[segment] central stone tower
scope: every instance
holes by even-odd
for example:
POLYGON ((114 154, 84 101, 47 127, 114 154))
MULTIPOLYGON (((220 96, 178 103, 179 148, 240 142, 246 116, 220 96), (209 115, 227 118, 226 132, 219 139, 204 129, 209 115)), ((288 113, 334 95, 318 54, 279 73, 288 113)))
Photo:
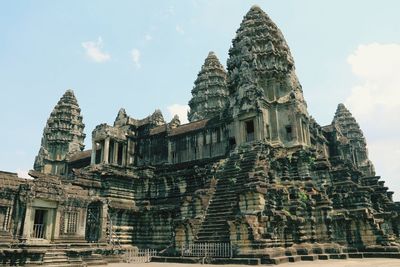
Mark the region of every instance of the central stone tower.
POLYGON ((264 140, 269 142, 273 145, 289 147, 301 145, 306 146, 310 145, 309 128, 309 118, 306 104, 303 97, 301 86, 295 73, 294 61, 287 44, 281 32, 264 11, 257 6, 253 6, 245 16, 236 34, 231 47, 227 64, 228 74, 228 86, 230 97, 230 111, 233 121, 231 132, 238 144, 254 140, 264 140))

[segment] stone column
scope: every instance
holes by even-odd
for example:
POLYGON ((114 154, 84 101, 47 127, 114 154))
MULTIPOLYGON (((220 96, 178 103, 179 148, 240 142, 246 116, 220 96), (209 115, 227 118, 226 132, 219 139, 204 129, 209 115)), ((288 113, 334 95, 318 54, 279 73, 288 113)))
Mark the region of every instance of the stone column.
POLYGON ((87 208, 81 208, 79 212, 79 222, 77 230, 77 235, 80 237, 85 238, 86 222, 87 212, 87 208))
POLYGON ((107 203, 103 203, 101 209, 101 220, 100 224, 101 226, 99 236, 99 241, 97 242, 106 242, 107 240, 107 227, 108 209, 108 205, 107 203))
POLYGON ((96 143, 93 139, 92 141, 92 145, 91 160, 91 165, 94 165, 96 162, 96 147, 97 149, 96 143))
POLYGON ((56 230, 58 235, 59 233, 59 228, 57 229, 55 229, 55 222, 59 224, 60 220, 60 218, 58 218, 57 222, 55 220, 57 215, 56 214, 56 209, 49 209, 46 214, 44 228, 45 226, 44 238, 48 240, 53 240, 53 232, 56 232, 56 230))
POLYGON ((301 143, 305 144, 307 143, 306 141, 305 132, 303 128, 303 125, 302 120, 303 119, 299 118, 299 134, 300 132, 299 137, 299 139, 301 143))
POLYGON ((123 144, 122 153, 122 166, 126 166, 127 164, 126 165, 127 153, 127 148, 126 144, 123 144))
POLYGON ((263 138, 263 122, 262 115, 263 117, 262 113, 261 115, 256 116, 254 120, 254 130, 255 140, 262 140, 263 138))
POLYGON ((103 152, 103 163, 109 164, 107 163, 109 163, 109 149, 110 141, 110 137, 107 137, 105 140, 103 152))
MULTIPOLYGON (((54 213, 55 213, 54 233, 53 238, 54 240, 59 239, 60 233, 60 226, 65 223, 64 222, 64 221, 61 221, 61 216, 64 210, 61 208, 57 208, 54 213)), ((63 219, 65 220, 65 218, 63 219)))
POLYGON ((30 239, 31 232, 31 228, 33 227, 32 217, 31 219, 32 208, 31 205, 27 203, 26 208, 26 210, 25 215, 23 228, 22 239, 26 240, 30 239))
POLYGON ((270 119, 271 135, 271 141, 274 142, 281 142, 280 135, 279 123, 279 119, 278 110, 277 112, 278 107, 274 106, 272 111, 271 111, 270 115, 271 121, 270 119))

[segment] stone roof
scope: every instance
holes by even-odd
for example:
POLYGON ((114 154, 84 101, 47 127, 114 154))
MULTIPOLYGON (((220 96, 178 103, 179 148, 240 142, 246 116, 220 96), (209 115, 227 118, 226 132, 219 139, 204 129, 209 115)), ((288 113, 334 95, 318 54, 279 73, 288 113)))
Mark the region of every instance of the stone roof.
POLYGON ((190 132, 202 129, 206 126, 209 120, 207 119, 203 119, 205 120, 201 120, 186 124, 180 126, 173 129, 171 129, 169 136, 174 136, 187 133, 190 132))
POLYGON ((163 124, 165 125, 161 125, 154 128, 150 129, 150 133, 148 134, 153 135, 159 134, 165 132, 166 132, 168 127, 167 124, 163 124))
POLYGON ((77 152, 70 157, 68 161, 71 162, 80 160, 86 158, 90 158, 91 156, 92 149, 91 151, 91 149, 89 150, 81 151, 77 152))
POLYGON ((27 181, 25 180, 27 179, 19 178, 17 174, 17 173, 8 172, 4 171, 0 171, 0 189, 3 188, 7 187, 10 188, 16 188, 21 184, 27 181))
POLYGON ((119 111, 117 116, 114 122, 114 126, 121 127, 121 126, 130 125, 136 127, 140 127, 148 124, 159 125, 165 124, 165 121, 161 111, 157 109, 150 115, 143 119, 135 119, 127 115, 125 109, 121 108, 119 111))

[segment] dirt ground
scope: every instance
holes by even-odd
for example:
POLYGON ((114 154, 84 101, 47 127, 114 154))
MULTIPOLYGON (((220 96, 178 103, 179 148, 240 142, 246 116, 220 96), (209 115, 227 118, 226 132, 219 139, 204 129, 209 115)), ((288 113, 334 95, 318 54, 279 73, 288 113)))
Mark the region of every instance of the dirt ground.
MULTIPOLYGON (((277 267, 311 267, 315 266, 332 267, 400 267, 400 259, 350 259, 348 260, 332 260, 306 261, 302 261, 294 263, 287 263, 276 265, 277 267)), ((222 265, 212 265, 190 264, 166 263, 139 263, 135 264, 131 263, 119 263, 117 264, 109 264, 108 267, 133 267, 137 266, 150 267, 206 267, 221 267, 222 265)), ((223 265, 225 267, 248 267, 251 265, 223 265)), ((271 266, 275 266, 275 265, 268 265, 271 266)))

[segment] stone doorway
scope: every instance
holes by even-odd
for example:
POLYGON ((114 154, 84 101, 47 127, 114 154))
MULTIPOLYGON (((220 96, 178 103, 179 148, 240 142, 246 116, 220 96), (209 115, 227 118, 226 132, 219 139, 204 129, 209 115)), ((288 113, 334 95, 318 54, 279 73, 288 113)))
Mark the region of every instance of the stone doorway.
POLYGON ((246 138, 246 142, 249 142, 254 141, 255 137, 255 133, 254 120, 250 120, 245 122, 246 138))
POLYGON ((46 235, 46 221, 47 213, 48 211, 44 209, 36 209, 35 212, 34 217, 34 221, 32 235, 33 238, 44 239, 46 235))
POLYGON ((86 226, 85 237, 86 241, 94 243, 98 241, 100 237, 101 227, 101 222, 100 218, 101 212, 101 203, 95 202, 97 203, 92 203, 88 206, 87 213, 86 226))

